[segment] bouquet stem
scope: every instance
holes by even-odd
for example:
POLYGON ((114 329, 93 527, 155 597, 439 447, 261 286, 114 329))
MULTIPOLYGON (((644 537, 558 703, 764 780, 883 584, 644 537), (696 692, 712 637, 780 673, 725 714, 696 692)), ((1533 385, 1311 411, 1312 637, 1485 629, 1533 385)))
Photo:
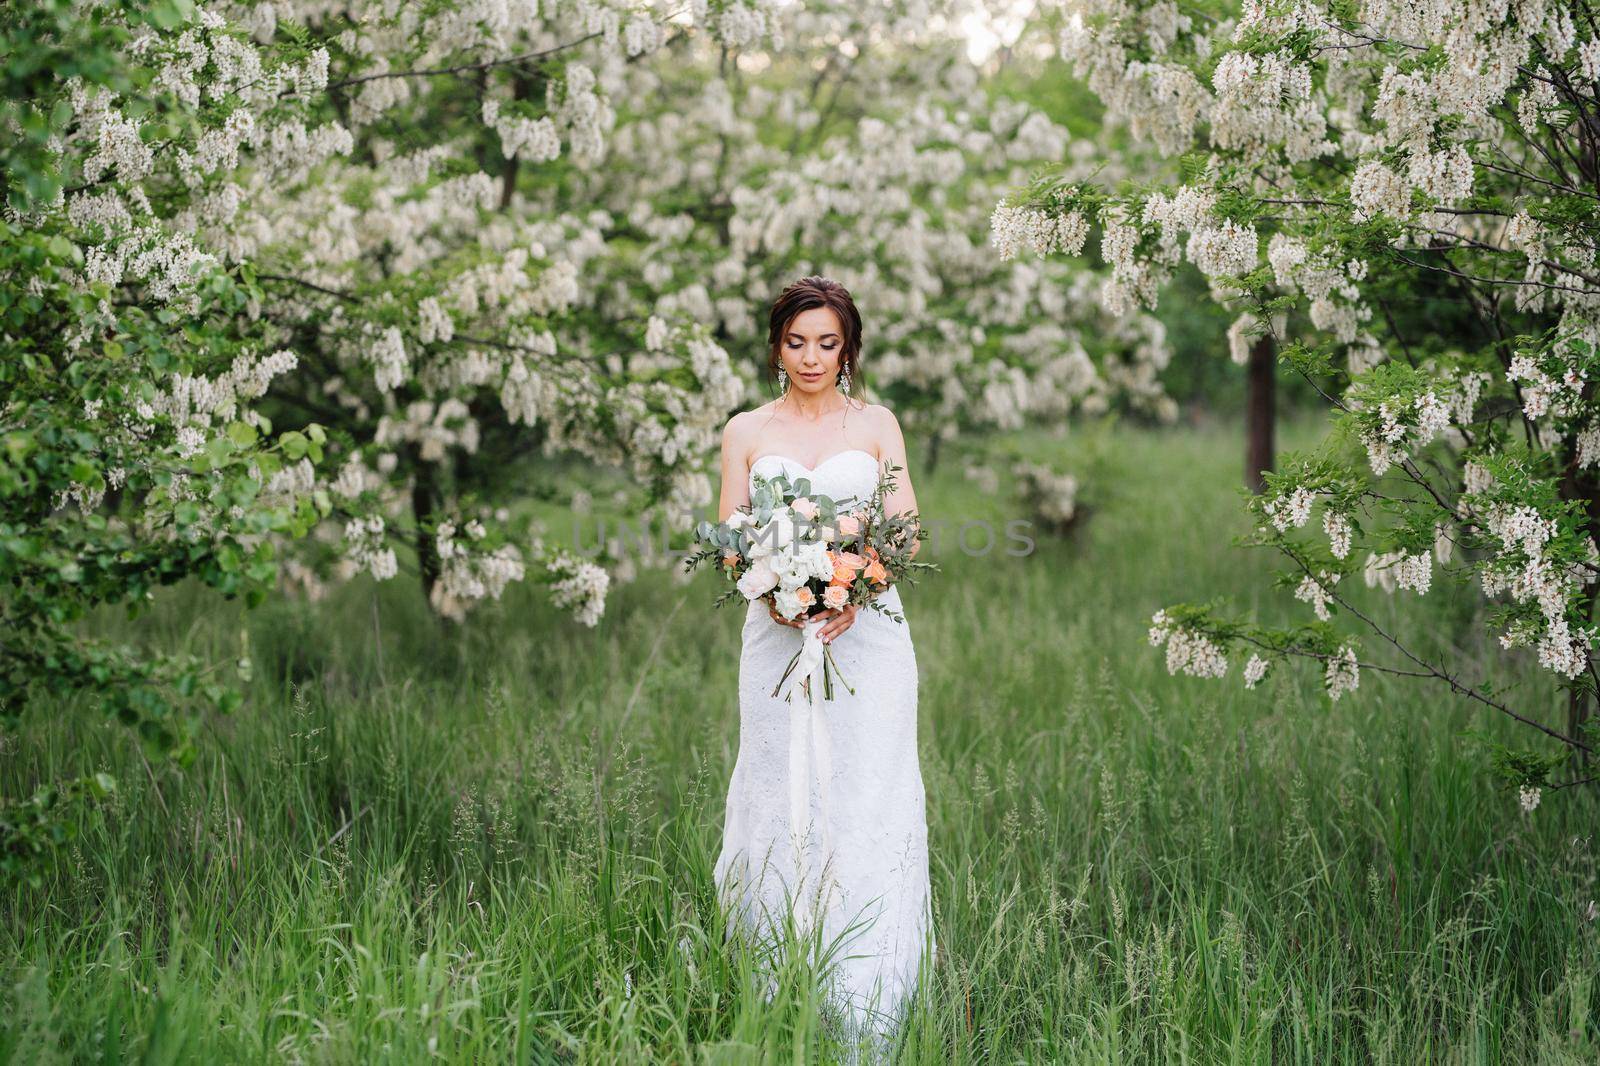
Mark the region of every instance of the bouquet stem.
POLYGON ((837 675, 838 680, 852 695, 856 694, 854 689, 845 679, 835 659, 830 645, 825 649, 824 662, 825 698, 832 699, 833 695, 831 684, 833 676, 837 675))
MULTIPOLYGON (((823 677, 824 699, 834 699, 833 686, 834 676, 853 696, 856 691, 845 679, 835 659, 831 645, 824 645, 823 656, 823 677)), ((804 650, 803 647, 792 656, 770 695, 776 697, 780 695, 786 681, 792 673, 804 650)), ((810 677, 802 682, 803 690, 809 695, 810 677)))

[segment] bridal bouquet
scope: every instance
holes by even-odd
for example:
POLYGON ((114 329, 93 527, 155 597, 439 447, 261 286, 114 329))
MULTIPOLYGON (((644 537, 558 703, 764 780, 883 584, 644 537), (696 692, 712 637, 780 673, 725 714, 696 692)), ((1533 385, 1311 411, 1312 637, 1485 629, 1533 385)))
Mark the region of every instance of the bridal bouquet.
POLYGON ((913 545, 926 536, 913 510, 890 516, 885 513, 885 499, 894 486, 896 465, 882 475, 870 499, 834 499, 812 491, 809 479, 755 475, 751 501, 720 523, 702 522, 695 528, 698 548, 687 556, 685 570, 714 559, 733 586, 717 598, 716 606, 740 596, 746 601, 764 599, 785 619, 804 619, 806 640, 780 678, 772 694, 778 696, 792 673, 805 680, 820 661, 823 697, 832 699, 834 675, 844 682, 831 652, 816 635, 824 612, 851 604, 879 611, 902 623, 905 619, 876 600, 879 593, 900 580, 914 581, 915 571, 937 569, 936 565, 911 560, 913 545))

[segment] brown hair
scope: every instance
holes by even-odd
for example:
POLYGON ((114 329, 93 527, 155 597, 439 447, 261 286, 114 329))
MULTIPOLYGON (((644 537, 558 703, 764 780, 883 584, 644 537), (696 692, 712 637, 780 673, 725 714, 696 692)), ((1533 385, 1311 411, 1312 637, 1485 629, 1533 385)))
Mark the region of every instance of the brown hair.
POLYGON ((801 312, 820 307, 832 308, 840 323, 843 335, 839 373, 848 372, 852 383, 851 395, 857 395, 858 369, 861 339, 861 317, 847 289, 835 281, 815 274, 801 279, 787 286, 776 299, 770 312, 768 368, 770 379, 774 381, 781 366, 780 345, 795 317, 801 312))

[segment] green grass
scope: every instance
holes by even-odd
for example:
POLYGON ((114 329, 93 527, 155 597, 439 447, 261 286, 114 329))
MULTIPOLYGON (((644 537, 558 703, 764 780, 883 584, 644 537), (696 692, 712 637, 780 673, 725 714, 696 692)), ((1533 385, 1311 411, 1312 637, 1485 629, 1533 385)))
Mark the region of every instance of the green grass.
MULTIPOLYGON (((715 589, 651 573, 615 591, 606 620, 592 632, 566 623, 530 589, 515 589, 460 630, 435 626, 409 583, 350 585, 315 607, 276 603, 249 615, 183 589, 128 631, 155 646, 234 655, 245 623, 257 672, 244 710, 208 724, 199 761, 186 771, 147 765, 121 728, 70 709, 38 708, 0 754, 0 791, 14 797, 59 776, 106 768, 120 779, 119 797, 62 852, 44 887, 7 896, 0 926, 0 1047, 11 1061, 551 1061, 798 1062, 832 1059, 838 1051, 809 973, 791 968, 768 1004, 749 951, 725 950, 710 877, 737 737, 738 612, 703 610, 715 589)), ((1157 606, 1219 595, 1274 618, 1310 612, 1270 587, 1269 559, 1229 546, 1245 519, 1236 492, 1242 447, 1231 431, 1120 431, 1101 442, 1093 514, 1078 536, 1019 558, 938 553, 943 569, 904 596, 921 663, 921 755, 930 817, 937 960, 903 1035, 901 1062, 1595 1062, 1597 931, 1582 915, 1596 888, 1595 799, 1580 788, 1552 795, 1528 818, 1490 780, 1464 727, 1529 742, 1528 732, 1429 683, 1364 674, 1358 691, 1329 705, 1314 669, 1275 666, 1261 686, 1169 676, 1144 633, 1157 606)), ((1559 720, 1536 672, 1509 670, 1463 597, 1434 612, 1360 589, 1380 617, 1559 720)), ((951 458, 917 486, 927 517, 1004 517, 951 458)), ((1089 440, 1029 438, 1028 450, 1085 465, 1089 440)))

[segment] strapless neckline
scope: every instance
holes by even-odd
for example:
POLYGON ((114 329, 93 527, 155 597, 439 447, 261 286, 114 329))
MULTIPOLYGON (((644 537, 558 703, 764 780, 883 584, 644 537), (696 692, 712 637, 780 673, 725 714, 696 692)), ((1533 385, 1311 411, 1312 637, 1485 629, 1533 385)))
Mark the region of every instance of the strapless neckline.
POLYGON ((753 471, 756 464, 765 459, 778 459, 793 463, 809 473, 814 473, 835 460, 852 453, 866 456, 877 464, 880 460, 871 453, 859 448, 852 448, 833 453, 820 462, 814 467, 810 467, 794 458, 776 453, 769 453, 759 456, 751 462, 750 467, 753 471))

